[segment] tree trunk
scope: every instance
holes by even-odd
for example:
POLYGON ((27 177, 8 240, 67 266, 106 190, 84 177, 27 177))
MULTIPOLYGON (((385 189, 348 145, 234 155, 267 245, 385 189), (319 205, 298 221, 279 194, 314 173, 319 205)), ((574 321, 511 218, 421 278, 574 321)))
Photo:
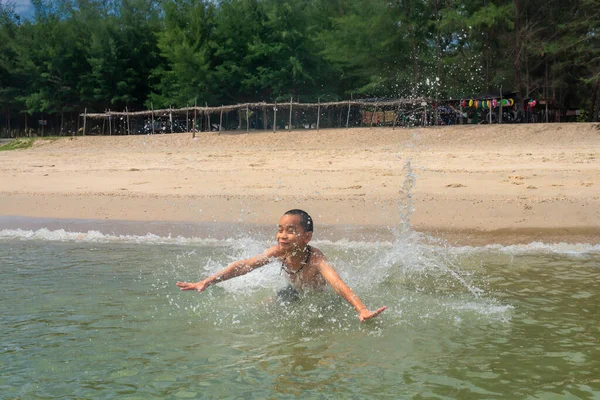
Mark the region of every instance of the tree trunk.
POLYGON ((441 83, 442 65, 441 46, 441 42, 439 24, 439 4, 438 0, 434 0, 436 24, 436 45, 437 61, 437 75, 435 81, 435 99, 434 122, 435 126, 438 126, 439 100, 439 88, 441 83))
POLYGON ((523 111, 523 102, 521 90, 522 83, 521 78, 522 53, 521 34, 521 0, 512 0, 515 8, 515 54, 514 58, 513 63, 515 70, 515 78, 514 87, 516 94, 516 103, 518 111, 523 111))
POLYGON ((598 122, 598 116, 600 109, 600 98, 599 94, 600 86, 600 78, 596 80, 597 83, 594 91, 593 94, 591 102, 590 116, 588 119, 589 122, 598 122))
POLYGON ((8 137, 11 137, 12 139, 11 124, 11 111, 10 107, 8 107, 7 116, 7 121, 8 137))
MULTIPOLYGON (((416 42, 416 38, 414 24, 413 22, 410 22, 409 29, 411 41, 411 56, 413 63, 413 88, 418 87, 420 76, 418 60, 418 48, 416 42)), ((411 9, 410 4, 410 0, 404 0, 404 6, 407 18, 408 21, 412 21, 411 9)))

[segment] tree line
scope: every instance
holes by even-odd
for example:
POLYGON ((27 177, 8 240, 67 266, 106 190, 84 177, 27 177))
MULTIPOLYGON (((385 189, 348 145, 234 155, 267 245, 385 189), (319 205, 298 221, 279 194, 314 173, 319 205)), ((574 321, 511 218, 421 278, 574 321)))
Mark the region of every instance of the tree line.
POLYGON ((69 115, 87 111, 122 110, 212 105, 296 99, 302 102, 334 101, 356 97, 427 97, 435 99, 466 98, 501 89, 514 91, 519 108, 530 98, 548 99, 561 108, 582 108, 588 120, 597 119, 600 102, 600 0, 190 0, 32 0, 34 11, 32 18, 20 18, 11 2, 0 2, 0 107, 4 121, 22 126, 27 117, 45 115, 62 120, 69 115))

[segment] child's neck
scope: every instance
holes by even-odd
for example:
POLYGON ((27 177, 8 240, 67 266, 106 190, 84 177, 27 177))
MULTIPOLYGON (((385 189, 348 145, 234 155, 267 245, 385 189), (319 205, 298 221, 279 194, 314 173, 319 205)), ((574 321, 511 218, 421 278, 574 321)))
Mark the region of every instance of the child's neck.
POLYGON ((286 263, 292 264, 295 265, 299 263, 304 263, 309 252, 309 245, 306 245, 304 248, 300 249, 294 250, 287 255, 286 255, 285 259, 286 263))

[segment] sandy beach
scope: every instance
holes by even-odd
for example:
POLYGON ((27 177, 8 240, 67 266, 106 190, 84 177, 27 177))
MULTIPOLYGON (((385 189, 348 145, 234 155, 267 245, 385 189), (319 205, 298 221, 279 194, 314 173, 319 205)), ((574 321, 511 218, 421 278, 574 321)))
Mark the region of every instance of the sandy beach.
POLYGON ((410 129, 372 128, 241 133, 237 132, 182 134, 106 137, 78 137, 36 141, 31 149, 0 152, 0 216, 146 221, 275 223, 283 212, 291 208, 305 208, 320 225, 347 225, 389 227, 398 223, 410 204, 414 207, 409 219, 413 229, 461 244, 552 242, 600 243, 600 124, 533 124, 529 125, 468 126, 410 129))

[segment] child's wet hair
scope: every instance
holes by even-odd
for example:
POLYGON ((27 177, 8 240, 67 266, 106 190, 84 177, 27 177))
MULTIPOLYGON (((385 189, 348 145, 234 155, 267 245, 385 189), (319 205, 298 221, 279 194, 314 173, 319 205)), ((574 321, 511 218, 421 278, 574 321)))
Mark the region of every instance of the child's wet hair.
POLYGON ((286 212, 284 215, 295 215, 300 217, 300 224, 305 232, 313 232, 313 221, 310 215, 306 212, 302 210, 298 209, 294 209, 286 212))

